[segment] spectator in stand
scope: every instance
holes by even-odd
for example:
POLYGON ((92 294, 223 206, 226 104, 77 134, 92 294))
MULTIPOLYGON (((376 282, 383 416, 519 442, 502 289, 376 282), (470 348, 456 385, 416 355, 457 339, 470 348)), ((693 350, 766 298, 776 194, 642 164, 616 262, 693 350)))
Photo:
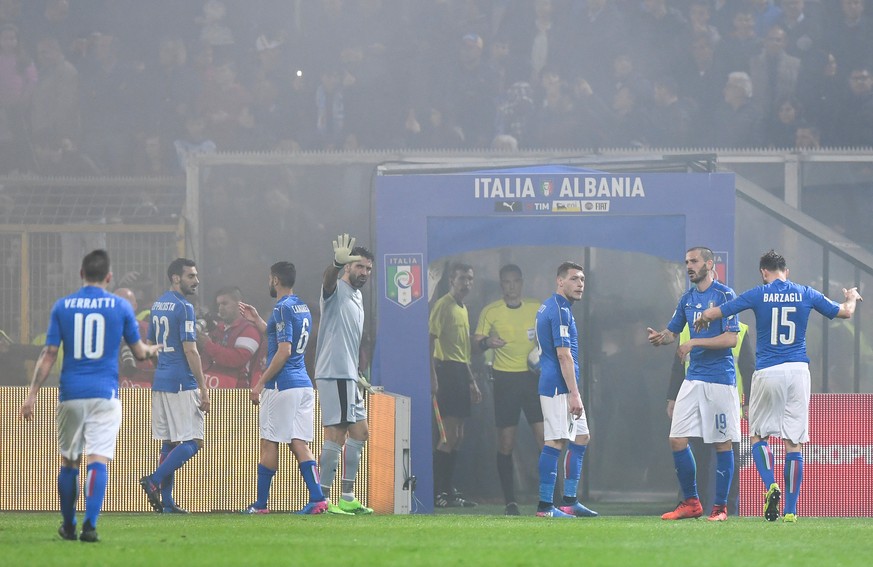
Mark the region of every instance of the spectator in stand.
POLYGON ((744 8, 734 13, 732 31, 721 43, 715 57, 727 71, 749 71, 749 60, 760 51, 760 40, 755 31, 755 22, 753 14, 744 8))
POLYGON ((809 124, 801 123, 797 125, 795 132, 795 148, 799 150, 816 150, 821 148, 821 135, 818 128, 809 124))
POLYGON ((231 59, 226 59, 214 67, 214 73, 211 81, 203 85, 199 103, 200 113, 206 120, 206 131, 210 139, 214 140, 218 148, 233 149, 237 144, 237 139, 240 134, 240 123, 252 98, 247 89, 238 81, 235 63, 231 59))
POLYGON ((782 10, 778 7, 774 5, 772 0, 744 0, 748 10, 751 12, 755 21, 755 33, 760 38, 764 37, 769 29, 779 21, 782 15, 782 10))
POLYGON ((532 146, 531 133, 534 123, 536 110, 533 89, 529 83, 520 81, 512 84, 506 91, 503 99, 497 105, 497 121, 496 130, 498 135, 511 135, 521 147, 526 148, 532 146))
POLYGON ((798 79, 797 93, 805 111, 805 115, 807 120, 821 129, 822 141, 827 144, 837 137, 834 131, 837 124, 837 117, 840 111, 839 105, 844 93, 844 81, 838 73, 838 62, 832 53, 822 50, 816 50, 807 55, 803 62, 798 79))
POLYGON ((543 94, 535 115, 533 140, 535 146, 543 148, 570 148, 577 147, 578 131, 576 117, 571 96, 567 90, 567 85, 555 67, 544 67, 540 83, 543 94))
POLYGON ((338 64, 334 64, 322 69, 320 77, 320 83, 315 93, 316 126, 318 142, 318 149, 327 150, 334 150, 341 146, 346 133, 345 116, 344 72, 338 64))
POLYGON ((816 7, 820 10, 808 9, 805 0, 781 0, 780 6, 782 10, 782 15, 778 23, 786 31, 786 50, 788 54, 803 59, 809 54, 820 48, 823 40, 823 25, 821 15, 821 5, 817 3, 811 3, 810 8, 816 7))
POLYGON ((187 160, 190 155, 200 153, 214 153, 217 149, 217 145, 206 134, 206 122, 201 116, 193 115, 187 117, 185 121, 186 134, 184 138, 175 140, 173 144, 175 149, 179 167, 181 171, 185 171, 187 164, 187 160))
POLYGON ((859 65, 852 68, 848 77, 848 86, 847 93, 840 107, 839 126, 835 131, 837 137, 832 141, 835 145, 853 147, 868 147, 873 145, 873 70, 873 65, 859 65))
POLYGON ((193 112, 198 88, 197 78, 188 62, 188 51, 183 39, 166 37, 159 40, 157 62, 146 66, 143 84, 146 94, 143 99, 148 117, 147 122, 149 127, 171 140, 178 139, 184 132, 184 118, 193 112))
POLYGON ((775 103, 778 99, 794 96, 801 62, 798 58, 788 55, 785 51, 786 34, 784 30, 777 25, 769 29, 764 39, 764 47, 761 53, 751 58, 749 63, 750 75, 754 89, 753 102, 760 109, 767 128, 777 120, 778 108, 775 103))
POLYGON ((694 128, 696 134, 694 138, 700 143, 706 146, 712 143, 711 135, 715 113, 722 100, 721 87, 727 74, 724 68, 715 58, 714 47, 709 37, 705 35, 699 35, 692 38, 688 55, 679 65, 676 72, 678 87, 678 91, 694 102, 697 108, 696 120, 694 128))
POLYGON ((608 119, 608 126, 606 139, 609 147, 620 148, 643 147, 649 145, 648 134, 652 129, 650 124, 649 115, 644 106, 638 103, 638 97, 630 87, 624 85, 613 94, 611 106, 612 112, 608 119))
POLYGON ((717 110, 713 135, 713 140, 717 148, 741 148, 758 147, 762 144, 761 115, 760 111, 752 102, 753 89, 751 80, 748 74, 743 72, 732 72, 728 76, 723 92, 724 102, 717 110))
POLYGON ((653 100, 654 93, 653 89, 653 85, 649 78, 641 73, 635 65, 635 59, 629 54, 623 53, 616 56, 612 61, 612 78, 613 82, 611 92, 612 96, 624 87, 628 87, 632 92, 637 100, 643 105, 649 105, 653 100))
POLYGON ((484 41, 480 35, 467 33, 461 39, 458 51, 458 58, 446 77, 440 95, 441 100, 446 103, 448 111, 459 126, 463 128, 465 141, 469 148, 487 148, 493 137, 495 127, 494 123, 498 96, 499 78, 494 69, 487 65, 483 59, 484 41))
POLYGON ((776 102, 776 113, 774 119, 768 125, 766 131, 766 146, 773 148, 790 148, 795 145, 796 131, 799 124, 803 123, 803 113, 802 106, 796 97, 783 97, 776 102))
POLYGON ((407 109, 403 124, 403 132, 399 143, 404 147, 422 149, 457 149, 464 146, 464 133, 441 109, 433 107, 413 108, 407 109))
POLYGON ((835 17, 827 35, 826 48, 834 55, 842 70, 846 73, 860 65, 867 65, 873 58, 873 25, 866 11, 866 0, 841 0, 839 13, 835 17))
POLYGON ((627 37, 627 24, 615 2, 610 0, 586 0, 586 2, 573 2, 568 19, 574 31, 567 38, 567 53, 570 55, 565 63, 565 70, 569 72, 569 76, 583 77, 595 93, 606 93, 611 82, 610 69, 602 62, 615 60, 624 47, 614 39, 627 37))
POLYGON ((658 75, 669 71, 669 66, 676 61, 681 50, 681 39, 686 36, 687 23, 679 12, 667 4, 667 0, 643 0, 641 9, 631 21, 631 43, 636 49, 634 60, 638 62, 640 68, 647 69, 652 75, 658 75))
POLYGON ((654 84, 654 106, 650 114, 651 128, 647 136, 648 141, 653 147, 672 148, 687 147, 692 146, 695 134, 694 128, 696 121, 696 104, 690 99, 679 96, 677 83, 672 77, 662 76, 655 79, 654 84))
POLYGON ((705 35, 713 46, 717 45, 721 41, 721 36, 717 28, 710 23, 711 15, 711 9, 710 2, 706 0, 693 0, 689 3, 688 10, 688 23, 691 36, 701 35, 705 35))
POLYGON ((557 9, 552 0, 535 0, 531 2, 514 2, 509 5, 501 34, 510 39, 510 51, 509 60, 513 63, 510 73, 510 82, 523 81, 536 84, 546 66, 554 66, 560 62, 560 54, 561 44, 564 38, 560 36, 561 15, 556 13, 557 9))
POLYGON ((219 289, 215 296, 215 302, 217 310, 215 315, 208 314, 207 326, 216 325, 205 333, 198 333, 197 340, 204 371, 208 383, 218 382, 212 387, 227 388, 246 388, 250 386, 251 368, 255 362, 254 358, 260 345, 260 333, 253 323, 244 318, 240 314, 241 291, 236 286, 219 289))
POLYGON ((25 114, 34 88, 37 82, 37 70, 32 60, 21 45, 18 28, 13 23, 0 24, 0 156, 0 173, 13 170, 26 171, 33 168, 33 157, 29 149, 25 114))
POLYGON ((133 69, 119 57, 118 39, 111 35, 95 32, 89 37, 87 58, 80 68, 80 96, 82 116, 82 143, 84 152, 91 157, 104 174, 115 175, 128 173, 132 155, 133 135, 136 113, 132 111, 133 103, 135 74, 133 69))
POLYGON ((34 89, 30 110, 30 120, 32 140, 35 147, 43 147, 57 145, 64 138, 77 140, 80 132, 79 89, 78 71, 66 59, 57 40, 53 38, 44 38, 37 43, 37 56, 40 78, 34 89))

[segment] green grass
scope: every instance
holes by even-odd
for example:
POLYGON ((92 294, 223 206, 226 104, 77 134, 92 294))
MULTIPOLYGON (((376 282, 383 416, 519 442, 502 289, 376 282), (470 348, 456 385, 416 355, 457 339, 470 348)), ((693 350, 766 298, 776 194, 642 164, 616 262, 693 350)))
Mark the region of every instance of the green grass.
POLYGON ((873 519, 803 518, 796 524, 769 523, 759 518, 730 518, 728 522, 716 524, 703 520, 664 522, 656 516, 604 516, 595 519, 549 520, 527 516, 513 518, 483 514, 346 517, 329 516, 303 517, 280 513, 255 517, 229 514, 197 514, 186 516, 160 516, 152 514, 103 514, 98 528, 102 541, 96 544, 62 541, 56 533, 60 515, 45 513, 0 513, 0 565, 126 566, 147 565, 303 565, 365 566, 402 565, 484 565, 517 566, 570 564, 579 566, 614 565, 667 565, 674 567, 690 565, 796 566, 870 565, 873 554, 873 519))

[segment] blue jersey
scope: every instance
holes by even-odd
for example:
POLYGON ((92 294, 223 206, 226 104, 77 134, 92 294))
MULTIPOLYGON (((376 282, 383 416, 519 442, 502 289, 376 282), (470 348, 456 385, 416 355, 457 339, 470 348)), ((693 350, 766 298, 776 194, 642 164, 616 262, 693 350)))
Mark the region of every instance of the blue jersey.
POLYGON ((295 295, 288 295, 278 300, 267 324, 267 366, 272 361, 278 350, 279 343, 286 342, 291 344, 291 355, 284 366, 274 378, 265 383, 265 388, 275 388, 282 390, 293 388, 311 387, 312 383, 307 372, 304 359, 306 347, 309 339, 312 320, 309 307, 305 304, 295 295))
POLYGON ((152 304, 148 335, 151 342, 162 346, 154 376, 152 389, 156 391, 175 392, 197 388, 197 383, 191 370, 184 352, 183 343, 196 341, 195 316, 193 305, 185 299, 181 293, 168 290, 152 304))
POLYGON ((130 303, 96 286, 84 286, 78 291, 57 301, 52 308, 45 344, 49 346, 64 346, 63 362, 60 378, 59 401, 89 398, 118 398, 118 357, 122 337, 129 345, 140 341, 138 325, 130 303))
POLYGON ((839 312, 840 306, 813 288, 778 279, 770 283, 748 290, 735 299, 720 307, 725 317, 751 308, 754 312, 756 317, 756 370, 788 362, 809 362, 806 347, 806 332, 809 315, 813 309, 832 320, 839 312))
POLYGON ((569 392, 561 370, 557 355, 557 347, 564 347, 569 348, 574 362, 574 373, 578 382, 579 372, 578 343, 577 328, 571 310, 572 303, 560 294, 555 294, 541 305, 536 316, 536 333, 540 357, 540 373, 538 391, 540 395, 553 397, 557 394, 565 394, 569 392))
MULTIPOLYGON (((691 338, 712 338, 727 332, 740 333, 739 320, 735 317, 726 317, 711 324, 699 332, 694 329, 694 323, 707 308, 722 305, 736 297, 732 289, 716 280, 702 293, 694 286, 687 290, 680 299, 676 311, 666 328, 678 336, 688 323, 691 338)), ((736 385, 735 365, 731 348, 715 349, 699 347, 693 347, 690 353, 690 359, 685 379, 721 384, 736 385)))

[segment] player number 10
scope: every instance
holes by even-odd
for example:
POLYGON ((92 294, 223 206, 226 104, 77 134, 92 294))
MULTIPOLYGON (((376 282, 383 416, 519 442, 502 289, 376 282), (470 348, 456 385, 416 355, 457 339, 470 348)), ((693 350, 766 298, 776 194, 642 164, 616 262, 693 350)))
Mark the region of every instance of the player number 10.
POLYGON ((92 359, 98 359, 102 357, 104 351, 105 333, 105 319, 103 315, 99 313, 90 313, 86 315, 82 313, 74 313, 74 347, 73 357, 78 360, 83 358, 92 359))

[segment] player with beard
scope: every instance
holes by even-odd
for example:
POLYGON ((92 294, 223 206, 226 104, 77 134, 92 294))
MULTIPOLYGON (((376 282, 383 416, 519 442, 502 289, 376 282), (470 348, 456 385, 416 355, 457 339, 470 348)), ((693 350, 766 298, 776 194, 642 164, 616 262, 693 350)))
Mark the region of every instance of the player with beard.
POLYGON ((367 369, 368 352, 361 348, 364 326, 364 310, 361 289, 367 282, 373 269, 374 255, 364 247, 355 247, 355 238, 343 233, 333 242, 334 256, 333 262, 324 272, 319 304, 321 313, 316 351, 315 373, 324 432, 324 442, 319 460, 321 489, 328 497, 342 456, 343 462, 341 497, 337 504, 329 503, 328 512, 335 514, 371 514, 372 510, 361 503, 354 495, 354 485, 362 453, 369 431, 362 390, 370 387, 362 372, 367 369))
POLYGON ((257 500, 241 512, 245 514, 268 514, 267 502, 271 483, 279 464, 279 443, 287 443, 299 465, 299 469, 309 492, 309 502, 298 514, 321 514, 328 510, 328 504, 319 484, 315 459, 308 445, 314 438, 313 420, 315 397, 312 383, 306 370, 304 357, 311 330, 312 320, 309 307, 294 294, 293 288, 296 278, 296 266, 284 260, 270 267, 270 296, 278 299, 268 323, 264 321, 253 306, 239 302, 240 315, 255 325, 261 333, 267 336, 267 368, 250 389, 251 402, 259 406, 260 446, 260 458, 257 470, 257 500))
POLYGON ((759 269, 764 284, 741 294, 736 300, 704 310, 694 327, 703 327, 722 317, 730 317, 744 310, 753 310, 756 318, 756 370, 752 378, 749 420, 750 444, 755 465, 766 489, 763 514, 767 521, 778 519, 781 490, 775 480, 773 455, 768 442, 771 436, 781 436, 786 450, 783 473, 787 492, 783 512, 785 522, 797 522, 797 502, 803 474, 802 444, 809 441, 809 418, 810 384, 809 359, 806 350, 806 331, 810 314, 814 310, 830 319, 836 318, 849 319, 854 313, 858 302, 863 301, 856 287, 842 290, 846 301, 839 304, 812 288, 794 283, 788 279, 789 271, 784 257, 771 250, 760 258, 759 269))
POLYGON ((713 443, 716 448, 716 477, 714 505, 708 520, 723 521, 727 519, 727 498, 734 470, 734 456, 731 443, 740 439, 739 401, 732 348, 736 346, 740 323, 736 317, 725 318, 717 325, 698 327, 693 325, 707 308, 721 305, 736 297, 735 291, 714 279, 714 254, 707 247, 693 247, 686 252, 685 264, 692 287, 683 294, 671 320, 665 329, 658 331, 647 327, 649 341, 654 347, 671 344, 687 323, 691 339, 677 346, 677 356, 683 360, 689 356, 689 364, 686 375, 675 401, 669 437, 678 479, 684 498, 674 511, 661 515, 665 521, 702 517, 703 511, 698 494, 696 480, 696 464, 688 442, 688 437, 701 437, 705 443, 713 443))
POLYGON ((145 492, 154 511, 161 513, 187 513, 176 505, 172 495, 174 473, 202 448, 204 439, 204 414, 209 411, 210 402, 196 342, 196 319, 193 305, 186 298, 195 296, 199 281, 195 262, 185 258, 177 258, 169 264, 167 274, 172 286, 152 304, 148 336, 150 341, 162 347, 154 377, 152 389, 152 431, 154 439, 162 441, 159 465, 152 474, 142 477, 139 483, 145 492))

